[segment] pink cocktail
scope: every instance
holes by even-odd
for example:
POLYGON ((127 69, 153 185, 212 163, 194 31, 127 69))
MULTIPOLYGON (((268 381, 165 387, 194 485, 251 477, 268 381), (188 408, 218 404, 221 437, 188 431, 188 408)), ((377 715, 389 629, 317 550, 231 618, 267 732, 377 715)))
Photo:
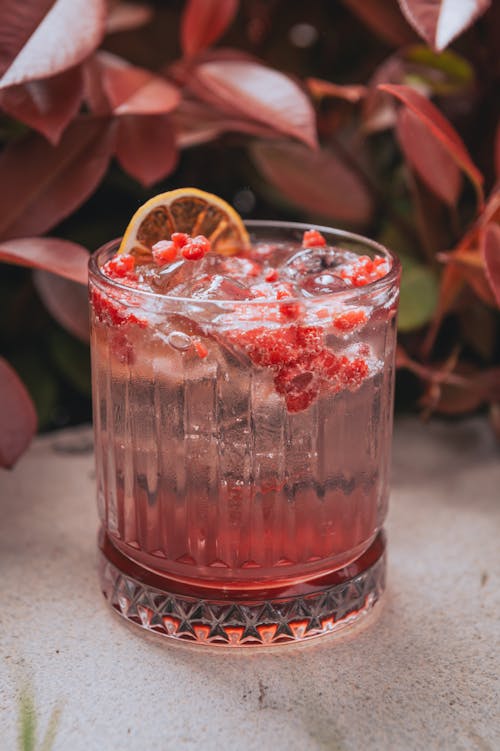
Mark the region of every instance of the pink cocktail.
POLYGON ((121 615, 145 628, 173 638, 211 644, 252 645, 297 641, 333 631, 369 612, 384 589, 385 545, 382 529, 387 507, 392 419, 395 332, 400 266, 393 256, 377 244, 348 233, 319 228, 323 240, 304 240, 305 225, 275 222, 249 222, 252 248, 231 259, 211 253, 195 261, 182 259, 163 265, 145 262, 113 274, 114 242, 94 254, 90 268, 93 380, 98 496, 101 524, 101 578, 104 595, 121 615))

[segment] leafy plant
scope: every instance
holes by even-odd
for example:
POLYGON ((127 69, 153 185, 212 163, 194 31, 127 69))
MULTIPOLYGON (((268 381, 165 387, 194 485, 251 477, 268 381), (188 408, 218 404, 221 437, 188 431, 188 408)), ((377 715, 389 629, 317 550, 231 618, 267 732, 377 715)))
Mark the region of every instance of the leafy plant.
POLYGON ((22 693, 19 700, 18 737, 18 751, 50 751, 53 747, 60 720, 61 710, 56 707, 52 712, 50 716, 45 734, 40 744, 37 743, 37 715, 33 697, 31 691, 25 688, 22 693))
MULTIPOLYGON (((37 428, 32 400, 11 366, 21 359, 15 345, 25 332, 13 314, 23 310, 34 289, 59 324, 82 341, 87 337, 85 292, 87 248, 111 237, 151 187, 200 183, 223 194, 243 185, 256 213, 330 222, 361 229, 400 252, 404 269, 397 365, 409 372, 425 413, 457 414, 489 404, 494 426, 500 434, 500 375, 498 335, 500 292, 500 129, 498 125, 498 48, 500 9, 488 0, 342 0, 342 4, 318 3, 306 10, 294 3, 227 0, 188 0, 180 7, 99 0, 4 0, 0 8, 0 183, 3 187, 0 222, 0 260, 37 269, 29 286, 24 275, 14 279, 18 295, 5 290, 10 312, 5 339, 10 360, 0 358, 0 465, 12 466, 37 428), (233 46, 214 46, 223 36, 233 46), (123 209, 116 208, 116 195, 123 198, 123 209)), ((47 344, 52 366, 83 393, 89 384, 64 363, 61 347, 70 358, 80 357, 54 329, 47 344)), ((25 365, 25 382, 36 382, 25 365)))

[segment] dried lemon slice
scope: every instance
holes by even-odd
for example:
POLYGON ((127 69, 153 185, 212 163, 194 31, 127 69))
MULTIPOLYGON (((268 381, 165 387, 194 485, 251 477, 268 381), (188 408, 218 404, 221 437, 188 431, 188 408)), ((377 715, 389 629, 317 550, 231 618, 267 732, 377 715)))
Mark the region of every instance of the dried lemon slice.
POLYGON ((152 246, 160 240, 168 240, 174 232, 183 232, 192 236, 203 235, 209 239, 213 250, 224 255, 232 255, 249 246, 249 238, 241 217, 228 203, 215 195, 195 188, 181 188, 156 195, 141 206, 133 216, 123 237, 118 254, 129 253, 139 258, 150 257, 152 246))

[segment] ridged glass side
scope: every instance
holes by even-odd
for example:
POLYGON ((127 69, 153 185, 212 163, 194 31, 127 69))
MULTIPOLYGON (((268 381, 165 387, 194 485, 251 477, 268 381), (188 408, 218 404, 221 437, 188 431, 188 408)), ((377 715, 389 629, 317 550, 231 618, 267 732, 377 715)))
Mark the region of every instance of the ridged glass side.
MULTIPOLYGON (((391 421, 391 368, 381 366, 358 390, 320 396, 304 413, 288 413, 281 397, 274 391, 271 375, 263 369, 247 368, 219 349, 207 360, 194 362, 175 352, 162 352, 158 345, 147 347, 135 366, 116 360, 113 332, 99 325, 93 336, 94 384, 98 493, 103 521, 112 539, 131 557, 174 575, 211 577, 238 576, 252 578, 295 575, 298 567, 305 565, 315 570, 345 564, 370 542, 380 525, 386 507, 388 450, 391 421)), ((385 343, 389 358, 391 348, 385 343)))

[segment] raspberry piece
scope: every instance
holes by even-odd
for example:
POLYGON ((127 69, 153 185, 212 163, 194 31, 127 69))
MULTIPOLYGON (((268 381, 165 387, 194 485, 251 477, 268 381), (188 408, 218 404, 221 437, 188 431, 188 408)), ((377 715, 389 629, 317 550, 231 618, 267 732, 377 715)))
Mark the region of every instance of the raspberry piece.
POLYGON ((317 377, 313 371, 307 370, 308 364, 307 357, 304 362, 298 361, 281 367, 275 376, 274 380, 276 391, 280 394, 284 396, 288 412, 298 412, 306 409, 316 398, 319 392, 319 385, 317 377))
POLYGON ((143 328, 147 327, 147 322, 128 312, 124 306, 117 302, 108 298, 104 297, 101 293, 94 289, 91 293, 91 300, 93 309, 97 319, 104 324, 114 326, 122 326, 128 324, 133 324, 143 328))
POLYGON ((333 321, 333 327, 338 331, 342 333, 347 333, 351 332, 365 324, 367 320, 366 313, 362 310, 351 310, 334 316, 333 321))
POLYGON ((357 260, 352 263, 347 265, 339 271, 339 275, 344 279, 351 282, 354 287, 360 287, 377 280, 381 278, 387 274, 390 268, 388 261, 382 257, 378 256, 373 259, 367 256, 360 256, 357 260))
POLYGON ((104 264, 103 271, 108 277, 118 279, 124 278, 134 280, 136 279, 135 268, 135 257, 130 254, 123 254, 119 255, 116 255, 104 264))
POLYGON ((203 344, 203 343, 198 340, 194 341, 194 345, 196 352, 201 359, 205 358, 208 354, 208 350, 203 344))
POLYGON ((194 261, 202 259, 211 249, 211 245, 207 238, 201 235, 192 238, 188 238, 187 242, 182 248, 181 253, 185 259, 194 261))
POLYGON ((344 388, 356 389, 369 374, 369 368, 362 356, 351 360, 345 355, 337 355, 323 345, 324 330, 318 326, 304 326, 295 324, 273 329, 261 327, 245 331, 236 330, 225 335, 245 352, 255 365, 272 368, 274 372, 274 382, 277 393, 283 396, 289 412, 297 412, 307 409, 322 390, 335 393, 344 388))
POLYGON ((152 253, 154 261, 159 265, 169 263, 175 260, 177 256, 178 249, 174 242, 170 241, 162 240, 152 246, 152 253))
POLYGON ((302 312, 302 305, 297 302, 289 302, 280 304, 279 309, 281 316, 288 320, 297 320, 301 316, 302 312))
POLYGON ((323 332, 320 327, 308 326, 296 326, 295 330, 297 347, 306 351, 310 354, 313 354, 321 350, 323 341, 323 332))
POLYGON ((352 390, 358 388, 369 373, 369 368, 364 358, 358 357, 346 364, 343 369, 343 384, 352 390))
POLYGON ((296 351, 296 340, 295 333, 291 327, 286 329, 269 329, 265 327, 261 327, 244 332, 237 331, 232 334, 235 343, 244 349, 254 364, 267 367, 279 366, 294 359, 296 351))
POLYGON ((314 229, 311 229, 304 232, 303 236, 302 247, 306 248, 317 247, 322 247, 326 245, 326 240, 319 231, 314 229))
POLYGON ((320 376, 324 380, 331 382, 328 386, 336 385, 337 383, 338 376, 344 366, 348 363, 348 359, 344 356, 338 356, 329 350, 324 348, 314 357, 311 365, 320 376))
POLYGON ((319 327, 293 325, 274 329, 263 327, 255 328, 248 331, 234 331, 229 336, 238 346, 244 349, 254 364, 267 367, 279 367, 294 362, 306 354, 313 355, 320 351, 323 345, 323 330, 319 327))
POLYGON ((288 298, 295 296, 294 295, 293 289, 291 285, 287 283, 282 283, 275 285, 274 290, 275 295, 275 299, 280 300, 288 298))
POLYGON ((180 232, 176 232, 171 234, 171 240, 176 248, 180 249, 186 245, 190 239, 188 234, 180 232))
POLYGON ((366 362, 362 357, 358 357, 351 360, 345 355, 337 356, 329 350, 325 348, 312 360, 310 366, 318 373, 328 390, 339 391, 344 388, 348 388, 354 390, 360 386, 363 381, 369 374, 369 368, 366 362))
POLYGON ((267 272, 264 278, 266 282, 270 283, 278 281, 279 277, 279 273, 277 269, 272 268, 267 271, 267 272))

